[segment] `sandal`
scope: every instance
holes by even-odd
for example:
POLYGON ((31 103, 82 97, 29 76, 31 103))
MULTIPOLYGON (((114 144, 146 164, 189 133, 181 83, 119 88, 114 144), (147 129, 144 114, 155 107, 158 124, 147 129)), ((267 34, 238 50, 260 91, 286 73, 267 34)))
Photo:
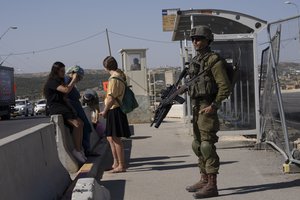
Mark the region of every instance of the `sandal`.
POLYGON ((116 168, 110 171, 112 172, 109 173, 121 173, 126 172, 126 168, 120 169, 116 168))

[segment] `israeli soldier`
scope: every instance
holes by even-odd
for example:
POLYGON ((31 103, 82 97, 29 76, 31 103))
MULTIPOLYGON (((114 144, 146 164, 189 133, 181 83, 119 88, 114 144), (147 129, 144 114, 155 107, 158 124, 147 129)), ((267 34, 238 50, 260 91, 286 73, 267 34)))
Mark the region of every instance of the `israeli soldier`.
POLYGON ((193 109, 193 124, 194 140, 192 144, 192 149, 199 159, 199 165, 201 177, 199 181, 193 185, 187 187, 186 190, 190 192, 194 192, 194 198, 199 199, 218 196, 217 181, 217 176, 220 164, 215 145, 218 141, 219 121, 217 111, 221 104, 221 102, 229 96, 231 91, 231 84, 226 73, 225 62, 219 55, 211 51, 210 46, 214 39, 211 29, 206 26, 197 26, 191 30, 191 37, 193 45, 197 53, 197 55, 193 58, 188 70, 188 74, 190 78, 197 76, 204 70, 206 72, 201 74, 199 80, 189 88, 189 95, 191 96, 193 109))

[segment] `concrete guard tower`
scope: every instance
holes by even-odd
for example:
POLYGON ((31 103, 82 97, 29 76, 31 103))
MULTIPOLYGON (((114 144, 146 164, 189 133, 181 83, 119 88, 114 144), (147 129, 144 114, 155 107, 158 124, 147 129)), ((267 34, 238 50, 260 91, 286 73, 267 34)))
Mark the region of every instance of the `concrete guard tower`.
POLYGON ((124 72, 126 73, 128 80, 127 79, 128 84, 132 86, 132 89, 136 95, 146 95, 148 94, 147 83, 147 77, 146 56, 146 51, 149 49, 122 49, 118 52, 120 52, 122 61, 122 67, 124 72))
POLYGON ((136 96, 139 106, 136 110, 131 113, 129 113, 128 118, 130 123, 143 123, 150 122, 151 118, 150 105, 150 100, 148 96, 148 86, 147 75, 146 52, 149 49, 122 49, 119 51, 121 55, 122 69, 125 73, 127 77, 127 81, 128 85, 132 86, 131 90, 132 89, 136 96))

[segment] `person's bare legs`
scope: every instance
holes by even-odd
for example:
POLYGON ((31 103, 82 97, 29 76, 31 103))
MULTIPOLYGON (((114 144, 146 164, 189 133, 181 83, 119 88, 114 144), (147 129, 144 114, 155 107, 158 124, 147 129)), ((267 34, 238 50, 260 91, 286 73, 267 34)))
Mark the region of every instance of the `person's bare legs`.
POLYGON ((116 137, 112 137, 113 141, 115 145, 116 152, 119 164, 117 168, 115 168, 114 172, 125 172, 126 170, 125 162, 124 147, 123 143, 121 139, 122 138, 116 137))
POLYGON ((72 133, 74 144, 76 151, 80 152, 82 149, 82 145, 83 129, 83 123, 80 119, 76 118, 78 119, 71 119, 67 121, 73 126, 73 133, 72 133))
POLYGON ((110 145, 114 161, 112 167, 112 169, 114 169, 118 167, 119 166, 119 162, 116 150, 116 146, 114 142, 112 137, 110 136, 108 136, 107 139, 110 145))

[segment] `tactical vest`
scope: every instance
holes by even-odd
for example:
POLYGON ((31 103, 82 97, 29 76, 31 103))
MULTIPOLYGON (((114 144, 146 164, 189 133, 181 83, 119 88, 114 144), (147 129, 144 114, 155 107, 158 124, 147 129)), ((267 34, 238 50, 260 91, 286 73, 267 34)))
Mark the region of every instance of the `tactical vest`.
MULTIPOLYGON (((216 82, 212 73, 211 70, 207 70, 205 73, 201 74, 199 80, 189 87, 189 95, 190 95, 192 99, 205 98, 212 98, 212 99, 216 96, 218 92, 218 88, 216 82)), ((192 78, 196 76, 197 76, 208 67, 212 67, 208 65, 209 57, 215 53, 211 52, 210 52, 203 56, 198 55, 193 58, 189 66, 188 73, 191 79, 192 78)))

